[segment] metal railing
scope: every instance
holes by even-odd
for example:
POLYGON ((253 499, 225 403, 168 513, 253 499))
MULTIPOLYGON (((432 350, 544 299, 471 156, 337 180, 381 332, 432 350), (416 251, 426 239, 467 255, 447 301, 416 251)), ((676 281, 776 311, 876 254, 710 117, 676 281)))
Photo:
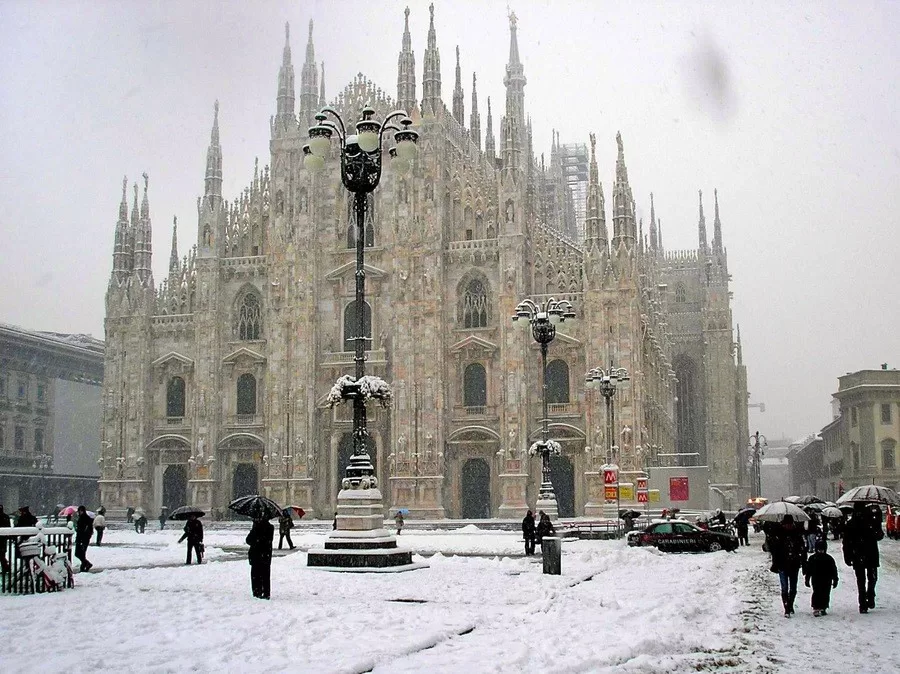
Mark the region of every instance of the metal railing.
POLYGON ((71 565, 72 557, 72 543, 73 531, 65 527, 56 527, 40 529, 36 527, 13 527, 0 529, 0 549, 4 574, 0 578, 0 594, 29 594, 45 592, 45 586, 41 583, 35 584, 28 568, 29 563, 28 558, 19 557, 19 543, 42 531, 45 538, 44 546, 41 555, 42 560, 49 565, 51 556, 48 549, 55 547, 65 554, 71 565))

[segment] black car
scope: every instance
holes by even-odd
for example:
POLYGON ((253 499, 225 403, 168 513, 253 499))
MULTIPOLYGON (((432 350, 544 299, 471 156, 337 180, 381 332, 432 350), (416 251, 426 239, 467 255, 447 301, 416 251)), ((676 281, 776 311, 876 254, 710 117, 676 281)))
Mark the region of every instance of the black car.
POLYGON ((738 539, 734 536, 728 534, 701 529, 687 522, 677 521, 652 522, 644 531, 633 531, 628 534, 627 541, 629 546, 656 546, 660 551, 679 552, 713 552, 721 550, 735 551, 738 546, 738 539))

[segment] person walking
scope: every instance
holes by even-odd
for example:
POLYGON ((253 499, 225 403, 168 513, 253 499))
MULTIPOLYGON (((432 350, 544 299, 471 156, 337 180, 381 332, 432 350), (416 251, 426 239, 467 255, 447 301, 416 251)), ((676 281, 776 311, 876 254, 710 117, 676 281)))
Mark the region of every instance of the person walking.
POLYGON ((549 536, 555 534, 555 529, 549 517, 542 509, 539 513, 539 519, 536 531, 536 540, 537 544, 542 546, 542 541, 545 536, 549 536))
POLYGON ((394 519, 396 526, 396 534, 400 536, 404 523, 404 518, 402 513, 398 511, 395 515, 394 519))
POLYGON ((18 518, 16 522, 16 527, 34 527, 37 523, 37 519, 30 511, 30 506, 21 506, 18 511, 18 518))
POLYGON ((167 519, 167 508, 162 505, 158 519, 160 526, 160 530, 164 530, 167 519))
MULTIPOLYGON (((7 573, 10 571, 10 563, 6 555, 6 543, 4 540, 0 545, 0 572, 7 573)), ((7 527, 11 527, 11 520, 8 514, 6 514, 2 504, 0 504, 0 528, 7 527)))
POLYGON ((135 508, 130 506, 126 508, 126 522, 129 523, 133 523, 133 516, 135 512, 135 508))
POLYGON ((536 528, 534 515, 531 510, 528 510, 526 515, 523 519, 522 524, 522 530, 525 543, 525 555, 527 556, 534 555, 536 543, 536 528))
POLYGON ((96 545, 101 547, 104 532, 106 527, 105 516, 105 508, 101 507, 98 510, 93 522, 93 526, 96 533, 96 545))
POLYGON ((202 564, 203 542, 203 527, 201 522, 197 516, 192 513, 188 517, 183 530, 184 532, 178 542, 187 539, 186 565, 191 565, 191 552, 194 550, 197 564, 202 564))
POLYGON ((804 565, 803 570, 805 578, 805 585, 812 588, 811 606, 815 617, 825 616, 830 604, 830 596, 832 588, 836 588, 838 584, 838 573, 835 561, 827 552, 827 541, 823 538, 816 541, 814 554, 809 557, 804 565))
POLYGON ((245 542, 249 545, 248 556, 251 569, 251 584, 253 597, 270 600, 270 585, 273 537, 274 537, 274 526, 266 520, 259 519, 254 522, 245 542))
POLYGON ((281 550, 286 537, 290 549, 294 549, 294 545, 291 539, 291 529, 295 526, 290 515, 290 509, 286 508, 279 518, 279 544, 278 549, 281 550))
POLYGON ((769 538, 769 551, 771 555, 771 571, 778 573, 781 587, 781 594, 786 618, 794 615, 794 602, 796 595, 799 572, 806 560, 806 543, 801 529, 795 525, 793 516, 787 514, 779 525, 774 528, 769 538))
POLYGON ((148 521, 146 516, 143 512, 139 512, 138 517, 134 521, 135 529, 137 533, 144 534, 146 527, 148 521))
POLYGON ((859 613, 866 614, 870 608, 875 608, 875 588, 877 581, 877 570, 880 565, 878 543, 884 536, 881 524, 880 508, 876 514, 867 510, 866 503, 854 502, 852 514, 844 526, 843 534, 843 553, 845 564, 853 567, 857 582, 859 613))
POLYGON ((815 549, 815 544, 819 537, 820 531, 819 519, 815 512, 809 513, 810 519, 807 525, 807 548, 809 553, 813 553, 815 549))
POLYGON ((75 525, 75 551, 74 555, 80 562, 80 570, 83 572, 89 571, 93 565, 86 559, 86 552, 93 534, 93 524, 94 520, 88 515, 84 505, 80 505, 77 510, 77 517, 75 525))

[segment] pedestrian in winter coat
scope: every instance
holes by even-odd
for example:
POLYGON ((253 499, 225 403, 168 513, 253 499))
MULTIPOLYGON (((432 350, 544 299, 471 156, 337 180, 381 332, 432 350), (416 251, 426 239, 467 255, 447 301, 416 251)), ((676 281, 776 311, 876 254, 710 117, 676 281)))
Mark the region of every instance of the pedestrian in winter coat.
POLYGON ((17 527, 34 527, 37 523, 37 519, 30 511, 29 506, 23 506, 19 508, 19 515, 16 524, 17 527))
POLYGON ((295 526, 288 510, 285 510, 279 518, 279 544, 278 549, 281 550, 285 537, 290 549, 294 549, 294 544, 292 543, 290 531, 295 526))
POLYGON ((86 559, 86 552, 93 534, 93 524, 94 520, 88 516, 85 506, 82 505, 77 508, 77 518, 75 528, 75 551, 74 555, 80 562, 80 570, 83 572, 88 571, 92 568, 92 564, 86 559))
POLYGON ((830 597, 831 589, 838 586, 838 574, 835 561, 827 552, 827 543, 825 539, 818 539, 815 544, 815 552, 807 560, 803 568, 805 579, 805 585, 812 588, 811 606, 813 610, 813 615, 817 617, 825 615, 830 603, 830 597))
POLYGON ((741 518, 736 520, 735 521, 736 530, 739 540, 739 545, 744 545, 749 546, 749 520, 746 518, 741 518))
POLYGON ((126 510, 126 522, 129 523, 133 523, 133 516, 135 512, 136 512, 134 507, 129 506, 126 510))
MULTIPOLYGON (((6 545, 4 540, 0 547, 0 570, 4 573, 8 573, 10 569, 10 563, 6 556, 6 545)), ((0 527, 11 527, 11 521, 9 515, 5 513, 3 506, 0 504, 0 527)))
POLYGON ((159 520, 160 530, 164 530, 165 524, 167 520, 167 508, 163 507, 160 512, 158 519, 159 520))
POLYGON ((798 576, 801 568, 806 559, 806 543, 801 529, 796 526, 791 515, 785 515, 780 525, 773 529, 769 537, 768 544, 772 562, 770 570, 779 574, 781 593, 786 618, 794 614, 794 601, 796 596, 798 576))
POLYGON ((549 536, 555 534, 555 529, 548 515, 543 511, 539 511, 539 521, 536 530, 536 536, 537 544, 542 545, 542 541, 545 536, 549 536))
POLYGON ((402 513, 398 511, 394 516, 396 527, 396 532, 399 536, 401 532, 404 525, 404 518, 402 513))
POLYGON ((248 557, 251 568, 251 584, 253 596, 257 598, 270 599, 270 584, 272 553, 272 546, 274 534, 274 526, 266 520, 254 520, 253 525, 245 541, 249 546, 248 557))
POLYGON ((810 519, 807 525, 807 548, 810 553, 814 552, 816 540, 817 541, 820 533, 819 518, 815 513, 810 513, 810 519))
POLYGON ((135 528, 136 533, 144 534, 147 522, 148 521, 146 516, 142 511, 133 521, 135 528))
POLYGON ((202 524, 196 515, 190 513, 183 529, 184 532, 178 542, 187 539, 186 565, 191 565, 191 553, 193 549, 196 557, 197 564, 202 563, 203 543, 203 528, 202 524))
POLYGON ((96 545, 101 546, 103 535, 106 527, 105 516, 105 509, 99 508, 93 522, 94 529, 96 532, 96 545))
POLYGON ((877 570, 880 565, 878 543, 884 536, 881 524, 880 509, 877 515, 867 510, 865 503, 855 502, 852 514, 844 527, 843 536, 843 551, 845 563, 853 567, 857 583, 859 609, 860 613, 867 613, 869 608, 875 608, 875 588, 877 581, 877 570))
POLYGON ((526 515, 523 519, 522 524, 522 530, 525 543, 525 556, 533 555, 535 551, 536 539, 536 528, 534 516, 531 510, 528 510, 526 515))

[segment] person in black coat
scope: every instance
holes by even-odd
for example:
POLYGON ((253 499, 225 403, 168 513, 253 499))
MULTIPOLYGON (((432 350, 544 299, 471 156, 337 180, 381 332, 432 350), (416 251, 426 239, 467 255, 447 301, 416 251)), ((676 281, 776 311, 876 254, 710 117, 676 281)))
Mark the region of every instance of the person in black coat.
POLYGON ((522 530, 525 543, 525 556, 533 555, 535 551, 536 541, 536 529, 534 516, 531 510, 528 510, 526 515, 523 519, 522 524, 522 530))
POLYGON ((537 543, 541 545, 544 536, 555 534, 555 529, 548 515, 543 511, 539 511, 539 521, 536 530, 536 535, 537 543))
POLYGON ((793 517, 788 514, 784 518, 779 526, 773 528, 768 539, 768 546, 772 562, 770 570, 779 574, 781 589, 781 594, 786 617, 793 615, 799 573, 806 559, 806 542, 801 529, 795 525, 793 517))
MULTIPOLYGON (((6 554, 6 540, 0 542, 0 570, 4 573, 8 573, 10 569, 10 564, 6 554)), ((6 514, 2 505, 0 505, 0 527, 11 527, 11 520, 8 514, 6 514)))
POLYGON ((34 527, 37 523, 37 517, 31 513, 29 506, 23 506, 19 508, 19 516, 15 526, 20 527, 34 527))
POLYGON ((282 549, 284 540, 286 539, 290 549, 294 549, 294 545, 291 538, 291 530, 294 526, 289 509, 285 509, 279 518, 279 550, 282 549))
POLYGON ((251 584, 253 596, 257 598, 270 599, 270 582, 274 526, 266 520, 255 520, 245 542, 249 545, 248 557, 251 568, 251 584))
POLYGON ((853 567, 857 582, 859 609, 860 613, 867 613, 869 608, 875 608, 875 588, 877 581, 877 570, 880 564, 878 543, 884 536, 881 524, 881 513, 870 512, 864 503, 855 502, 853 512, 843 529, 843 551, 845 563, 853 567))
POLYGON ((191 565, 191 553, 194 549, 196 558, 198 564, 202 563, 203 543, 203 527, 198 517, 190 513, 183 529, 184 532, 178 542, 187 539, 186 565, 191 565))
POLYGON ((827 552, 827 543, 824 538, 816 541, 814 554, 809 557, 804 565, 803 570, 805 578, 805 585, 812 588, 811 606, 816 617, 825 615, 830 603, 830 597, 831 589, 838 586, 838 573, 835 561, 827 552))
POLYGON ((88 547, 94 531, 93 526, 93 519, 87 513, 85 506, 82 505, 77 508, 77 518, 75 528, 75 551, 74 555, 80 562, 80 570, 84 572, 88 571, 92 568, 92 564, 86 559, 86 551, 88 547))

